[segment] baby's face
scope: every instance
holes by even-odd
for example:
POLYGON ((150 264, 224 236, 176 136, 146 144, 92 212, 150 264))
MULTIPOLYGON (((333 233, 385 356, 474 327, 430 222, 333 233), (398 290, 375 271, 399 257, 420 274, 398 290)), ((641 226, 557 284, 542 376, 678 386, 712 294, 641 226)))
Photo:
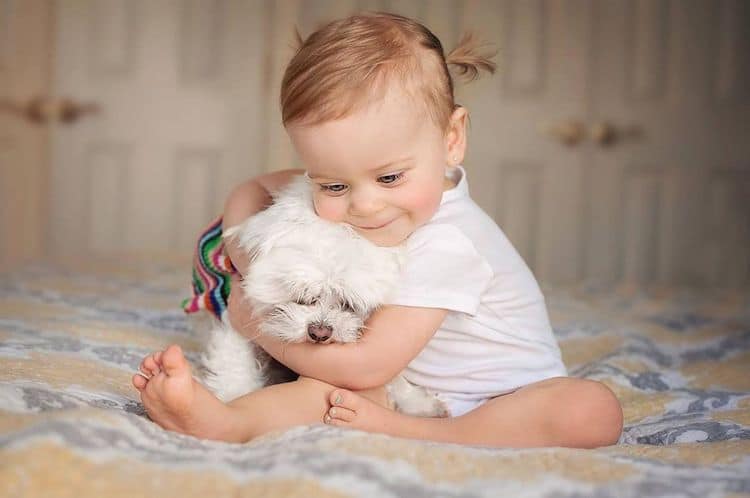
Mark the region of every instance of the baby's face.
POLYGON ((362 236, 379 246, 394 246, 399 244, 434 215, 440 203, 443 191, 447 188, 445 176, 447 151, 444 135, 431 121, 417 113, 407 100, 398 96, 387 96, 384 100, 343 119, 312 126, 288 126, 288 133, 314 184, 314 203, 317 214, 327 220, 351 225, 362 236))

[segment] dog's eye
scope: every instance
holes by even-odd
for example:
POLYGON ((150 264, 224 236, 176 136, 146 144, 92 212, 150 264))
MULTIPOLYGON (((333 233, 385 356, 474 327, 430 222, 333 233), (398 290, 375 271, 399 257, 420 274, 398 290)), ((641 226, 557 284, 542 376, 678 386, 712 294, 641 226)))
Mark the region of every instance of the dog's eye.
POLYGON ((341 305, 342 310, 344 311, 351 312, 353 313, 354 311, 353 307, 347 302, 343 302, 341 305))
POLYGON ((313 305, 317 304, 318 300, 317 298, 311 298, 307 299, 298 299, 295 303, 302 305, 313 305))

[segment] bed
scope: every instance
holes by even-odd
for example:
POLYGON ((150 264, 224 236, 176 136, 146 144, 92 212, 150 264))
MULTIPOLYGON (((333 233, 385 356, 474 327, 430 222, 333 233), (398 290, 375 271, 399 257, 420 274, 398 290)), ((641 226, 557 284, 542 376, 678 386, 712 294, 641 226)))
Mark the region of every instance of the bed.
POLYGON ((129 380, 145 354, 173 342, 180 344, 194 362, 202 341, 192 333, 178 304, 188 291, 189 262, 155 257, 127 257, 29 266, 0 276, 0 495, 12 497, 76 496, 81 498, 107 496, 333 496, 479 497, 490 496, 750 496, 750 292, 733 291, 586 285, 544 288, 551 319, 571 375, 604 381, 618 396, 624 407, 625 426, 619 445, 591 450, 556 448, 532 449, 491 449, 400 439, 322 425, 305 426, 267 435, 243 445, 212 442, 164 431, 148 419, 129 380))

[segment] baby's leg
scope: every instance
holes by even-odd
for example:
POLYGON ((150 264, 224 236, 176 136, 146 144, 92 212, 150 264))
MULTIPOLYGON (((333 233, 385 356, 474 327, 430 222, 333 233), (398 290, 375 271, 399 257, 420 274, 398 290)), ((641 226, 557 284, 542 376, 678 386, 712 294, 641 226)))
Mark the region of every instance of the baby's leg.
POLYGON ((622 413, 620 405, 613 393, 602 383, 583 379, 557 377, 531 384, 516 391, 490 400, 464 415, 452 418, 418 418, 384 410, 355 394, 342 389, 336 389, 331 393, 329 414, 332 418, 331 424, 408 438, 484 446, 509 447, 565 446, 588 448, 615 444, 620 436, 622 425, 622 413), (341 402, 334 402, 338 396, 341 402))
MULTIPOLYGON (((228 403, 242 421, 236 425, 242 432, 238 434, 240 441, 247 441, 265 433, 301 425, 323 423, 329 407, 328 399, 331 393, 336 387, 313 378, 301 377, 297 381, 270 386, 243 396, 228 403)), ((385 388, 357 391, 357 394, 380 408, 389 410, 385 388)))
MULTIPOLYGON (((328 407, 328 397, 336 387, 314 379, 301 378, 297 381, 273 386, 248 394, 227 404, 223 403, 192 377, 190 367, 178 346, 172 345, 164 351, 145 357, 140 369, 147 377, 135 375, 132 381, 141 394, 141 399, 150 418, 165 429, 192 435, 196 437, 234 442, 244 442, 271 431, 307 424, 322 423, 328 407)), ((387 407, 385 388, 380 388, 356 393, 375 406, 387 407)))

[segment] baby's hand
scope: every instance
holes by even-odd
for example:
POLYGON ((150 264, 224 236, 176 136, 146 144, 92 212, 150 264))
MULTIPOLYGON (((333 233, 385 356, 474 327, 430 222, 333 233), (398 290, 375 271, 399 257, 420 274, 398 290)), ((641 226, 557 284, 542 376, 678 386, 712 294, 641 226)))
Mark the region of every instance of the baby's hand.
POLYGON ((241 276, 238 274, 232 276, 227 309, 229 321, 232 327, 239 333, 248 339, 252 340, 258 336, 256 327, 257 323, 253 321, 252 312, 249 301, 243 298, 241 283, 241 276))

